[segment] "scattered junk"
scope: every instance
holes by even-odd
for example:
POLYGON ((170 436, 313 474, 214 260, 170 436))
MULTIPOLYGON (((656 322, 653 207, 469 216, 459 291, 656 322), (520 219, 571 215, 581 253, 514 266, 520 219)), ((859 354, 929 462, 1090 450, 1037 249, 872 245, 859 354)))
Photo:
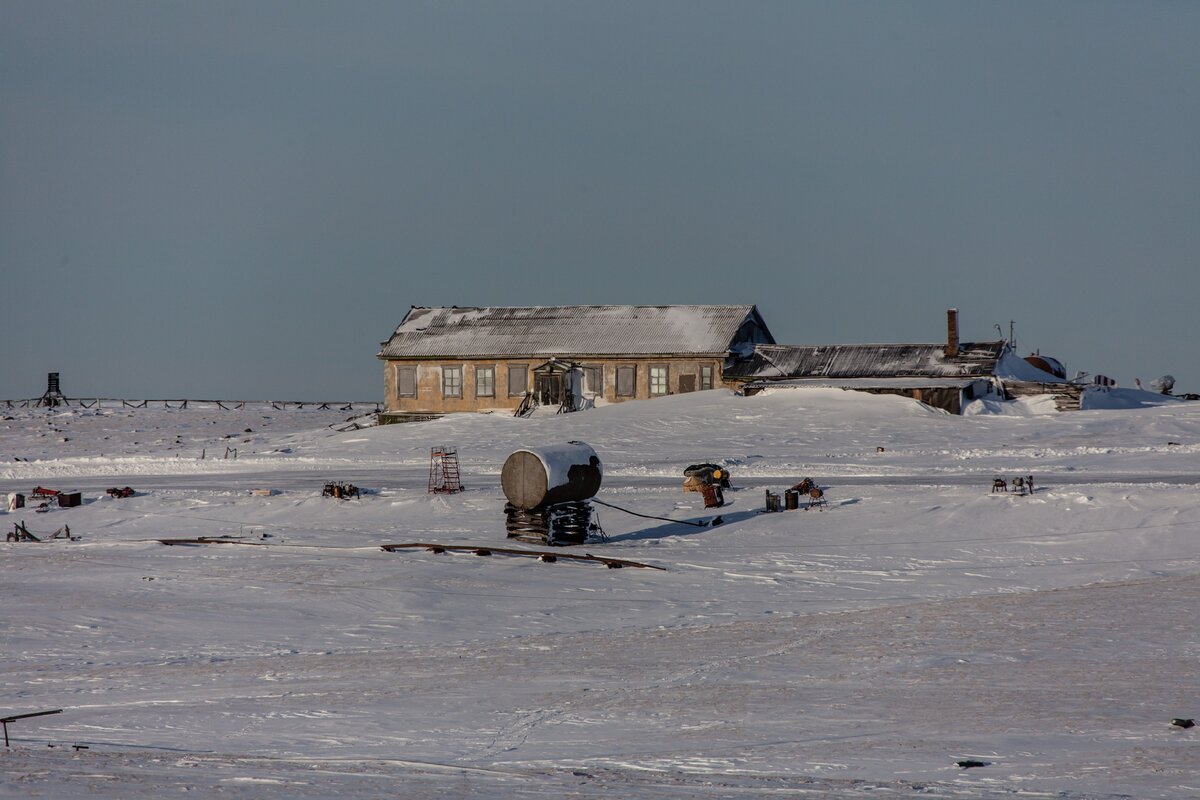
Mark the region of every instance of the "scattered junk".
POLYGON ((1151 389, 1158 393, 1166 395, 1171 395, 1173 391, 1176 382, 1174 376, 1167 374, 1155 379, 1150 382, 1151 389))
MULTIPOLYGON (((35 510, 37 514, 49 512, 51 500, 55 501, 59 507, 68 508, 82 505, 82 492, 65 492, 38 486, 29 493, 29 499, 33 501, 41 501, 35 510)), ((10 510, 13 510, 11 506, 14 501, 10 497, 10 510)))
POLYGON ((460 467, 457 452, 457 448, 443 446, 431 448, 428 493, 456 493, 466 488, 461 484, 460 467))
POLYGON ((816 507, 823 510, 827 507, 827 503, 825 497, 823 489, 814 485, 809 491, 809 501, 806 510, 816 507))
POLYGON ((131 497, 135 495, 135 490, 128 486, 126 486, 121 488, 113 487, 106 490, 106 494, 118 499, 131 497))
POLYGON ((990 766, 991 762, 969 759, 956 761, 956 766, 965 769, 990 766))
POLYGON ((62 713, 63 709, 53 709, 55 710, 41 711, 7 716, 0 719, 0 723, 3 727, 5 746, 6 748, 10 746, 8 731, 9 724, 18 720, 57 714, 62 713))
MULTIPOLYGON (((705 463, 688 466, 684 471, 685 477, 698 476, 709 482, 717 482, 722 488, 731 489, 730 474, 729 468, 710 463, 705 463)), ((688 489, 688 484, 685 479, 685 489, 696 492, 696 489, 688 489)))
POLYGON ((1187 729, 1194 727, 1195 723, 1194 719, 1188 718, 1176 718, 1171 721, 1172 725, 1180 728, 1187 729))
POLYGON ((791 491, 794 491, 800 494, 808 494, 816 485, 814 481, 810 478, 806 477, 796 484, 791 487, 791 491))
POLYGON ((49 534, 36 535, 28 529, 24 521, 13 524, 14 530, 6 534, 6 542, 41 542, 55 540, 79 541, 83 537, 72 535, 69 526, 65 525, 49 534))
POLYGON ((698 492, 702 494, 705 508, 718 508, 724 506, 723 488, 731 488, 728 470, 715 464, 708 463, 688 466, 684 471, 685 479, 683 483, 684 492, 698 492))
POLYGON ((603 466, 595 451, 586 443, 574 441, 565 444, 523 449, 510 454, 503 466, 501 476, 502 487, 508 501, 505 506, 507 537, 529 542, 552 545, 584 544, 591 535, 600 538, 604 535, 598 522, 592 520, 593 510, 590 501, 598 491, 602 482, 603 466))
POLYGON ((541 563, 555 563, 560 559, 604 564, 608 569, 617 569, 625 567, 651 569, 665 571, 664 567, 635 561, 597 556, 588 553, 582 554, 573 554, 549 551, 506 548, 483 547, 468 545, 456 545, 425 543, 381 544, 381 550, 391 553, 407 550, 421 549, 434 554, 444 554, 448 552, 461 552, 479 555, 503 555, 535 558, 541 563))
POLYGON ((250 495, 255 496, 269 497, 280 493, 278 490, 270 488, 256 488, 250 490, 250 495))
POLYGON ((76 507, 82 504, 82 492, 60 492, 58 495, 58 505, 63 508, 76 507))
POLYGON ((1035 492, 1033 475, 1028 475, 1024 476, 1016 476, 1010 482, 1000 475, 993 478, 991 493, 1009 493, 1010 485, 1013 492, 1021 496, 1031 495, 1035 492))
POLYGON ((361 489, 353 484, 337 482, 325 483, 322 496, 328 496, 337 499, 348 499, 352 497, 356 498, 361 497, 361 489))
POLYGON ((11 512, 25 507, 25 495, 20 493, 10 493, 8 496, 7 509, 11 512))
POLYGON ((706 484, 702 486, 700 490, 704 501, 704 508, 719 508, 724 506, 724 498, 722 493, 720 483, 715 484, 706 484))
POLYGON ((785 491, 782 496, 769 490, 765 491, 765 512, 772 513, 787 510, 797 510, 800 506, 800 497, 807 495, 809 499, 805 509, 818 508, 822 510, 827 506, 823 490, 810 478, 806 477, 785 491))

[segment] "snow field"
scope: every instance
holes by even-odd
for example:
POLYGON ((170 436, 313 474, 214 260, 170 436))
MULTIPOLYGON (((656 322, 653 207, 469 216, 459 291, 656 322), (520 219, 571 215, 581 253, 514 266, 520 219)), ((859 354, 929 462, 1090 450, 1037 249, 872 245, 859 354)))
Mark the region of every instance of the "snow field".
POLYGON ((67 524, 83 541, 6 544, 0 554, 6 609, 3 619, 4 713, 62 707, 64 714, 11 726, 15 746, 0 761, 0 796, 152 797, 186 788, 243 797, 436 796, 725 797, 760 791, 822 796, 1188 796, 1200 785, 1191 732, 1169 726, 1170 718, 1195 716, 1200 512, 1195 503, 1200 411, 1189 404, 1127 411, 952 417, 901 399, 804 389, 748 398, 709 392, 530 421, 485 414, 338 433, 346 414, 231 412, 201 409, 95 414, 13 411, 0 429, 0 491, 27 491, 37 483, 85 491, 81 508, 0 514, 42 532, 67 524), (683 466, 701 461, 727 463, 735 481, 720 526, 701 529, 598 509, 610 542, 574 549, 665 566, 666 572, 505 557, 380 551, 379 544, 417 541, 505 546, 499 466, 519 446, 572 440, 590 443, 606 464, 602 500, 643 513, 694 521, 715 516, 681 488, 683 466), (830 509, 761 514, 763 488, 779 491, 808 474, 826 486, 830 509), (446 497, 425 494, 429 447, 458 445, 468 491, 446 497), (1034 474, 1033 496, 992 495, 991 475, 1034 474), (156 538, 231 535, 253 544, 165 547, 156 538), (368 491, 361 499, 340 502, 319 495, 328 480, 350 480, 368 491), (238 459, 198 459, 236 431, 238 459), (103 488, 129 484, 140 494, 113 500, 103 488), (989 761, 988 767, 962 771, 955 760, 989 761), (88 744, 78 752, 45 744, 88 744))

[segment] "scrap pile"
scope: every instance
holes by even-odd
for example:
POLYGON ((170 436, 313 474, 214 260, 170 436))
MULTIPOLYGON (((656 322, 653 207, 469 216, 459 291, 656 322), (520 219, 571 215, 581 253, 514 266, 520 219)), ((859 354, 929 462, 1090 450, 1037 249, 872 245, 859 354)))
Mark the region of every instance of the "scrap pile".
MULTIPOLYGON (((82 504, 82 492, 65 492, 38 486, 30 492, 29 499, 34 501, 41 500, 36 510, 39 514, 49 511, 51 499, 56 499, 59 507, 65 508, 78 506, 82 504)), ((20 495, 10 496, 10 511, 15 503, 24 504, 24 497, 20 495)))
POLYGON ((723 488, 731 488, 728 469, 715 464, 705 463, 688 466, 684 471, 685 479, 683 483, 684 491, 700 492, 704 499, 705 509, 724 506, 723 488))
POLYGON ((322 496, 329 496, 338 499, 348 499, 351 497, 361 497, 361 492, 360 488, 351 484, 345 484, 338 482, 325 483, 322 496))
POLYGON ((823 510, 827 505, 824 490, 811 479, 806 477, 784 492, 782 499, 779 495, 766 490, 765 507, 765 512, 779 512, 785 510, 795 510, 799 508, 801 495, 807 495, 809 499, 805 510, 816 508, 823 510))
POLYGON ((6 542, 40 542, 58 539, 63 539, 73 541, 79 541, 81 537, 72 535, 69 526, 65 525, 49 534, 44 534, 40 537, 31 532, 23 522, 14 523, 14 530, 6 534, 6 542))

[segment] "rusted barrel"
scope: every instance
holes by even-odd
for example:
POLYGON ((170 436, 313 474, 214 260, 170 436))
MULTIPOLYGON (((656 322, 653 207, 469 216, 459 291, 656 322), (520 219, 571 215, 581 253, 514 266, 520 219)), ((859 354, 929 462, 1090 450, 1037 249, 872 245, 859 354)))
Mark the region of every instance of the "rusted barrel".
POLYGON ((564 444, 522 449, 510 454, 502 467, 501 482, 506 498, 519 509, 528 510, 557 503, 588 500, 597 493, 601 485, 603 468, 599 458, 590 446, 582 442, 571 442, 564 444))

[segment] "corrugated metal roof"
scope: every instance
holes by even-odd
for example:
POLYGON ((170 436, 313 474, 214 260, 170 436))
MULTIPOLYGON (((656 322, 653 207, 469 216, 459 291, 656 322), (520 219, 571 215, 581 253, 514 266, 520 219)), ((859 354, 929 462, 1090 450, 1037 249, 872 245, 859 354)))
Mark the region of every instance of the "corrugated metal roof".
POLYGON ((840 379, 902 377, 955 378, 990 376, 1005 346, 1005 341, 978 343, 960 343, 957 357, 949 358, 944 353, 945 344, 873 344, 808 346, 758 345, 750 358, 727 366, 724 372, 726 377, 740 379, 834 378, 840 379))
POLYGON ((762 329, 768 342, 774 342, 754 305, 624 306, 488 307, 413 307, 388 341, 383 343, 379 358, 496 357, 517 357, 533 355, 579 356, 608 356, 666 354, 724 354, 734 343, 741 325, 753 319, 762 329))
POLYGON ((910 377, 836 378, 798 378, 774 380, 762 380, 749 383, 747 387, 820 388, 830 388, 862 390, 867 389, 903 389, 964 388, 982 379, 978 377, 958 378, 943 378, 912 376, 910 377))

